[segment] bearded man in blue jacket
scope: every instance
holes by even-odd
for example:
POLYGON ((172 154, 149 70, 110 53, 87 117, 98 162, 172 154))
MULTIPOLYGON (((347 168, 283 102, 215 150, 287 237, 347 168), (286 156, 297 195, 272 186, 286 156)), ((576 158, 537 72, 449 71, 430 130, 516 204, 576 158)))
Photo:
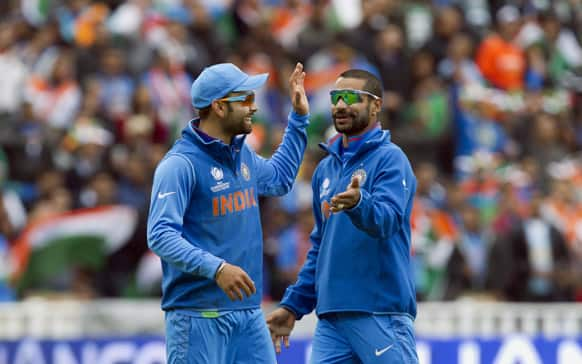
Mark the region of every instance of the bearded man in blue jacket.
POLYGON ((307 141, 305 128, 308 124, 309 108, 303 84, 305 76, 302 65, 298 63, 289 80, 293 109, 281 144, 270 160, 261 158, 244 143, 245 136, 252 131, 252 115, 257 111, 253 90, 265 84, 268 74, 249 76, 233 64, 225 63, 207 67, 192 84, 191 93, 192 102, 200 117, 189 122, 178 139, 157 167, 154 177, 148 226, 148 246, 162 259, 163 277, 162 309, 166 312, 166 342, 168 363, 208 364, 255 363, 276 364, 275 353, 260 306, 261 296, 263 241, 258 202, 258 196, 279 196, 288 192, 291 188, 302 160, 307 141))
POLYGON ((319 319, 313 339, 311 360, 312 364, 327 364, 418 363, 412 322, 416 315, 416 296, 410 257, 411 239, 410 217, 417 182, 404 151, 390 141, 390 132, 381 130, 377 118, 382 108, 382 90, 380 81, 371 73, 361 70, 348 70, 339 76, 331 93, 333 122, 338 134, 322 146, 328 153, 315 170, 312 181, 315 227, 311 234, 312 247, 294 285, 287 289, 278 309, 268 316, 267 321, 277 353, 281 351, 281 340, 288 347, 290 333, 296 320, 315 309, 319 319))

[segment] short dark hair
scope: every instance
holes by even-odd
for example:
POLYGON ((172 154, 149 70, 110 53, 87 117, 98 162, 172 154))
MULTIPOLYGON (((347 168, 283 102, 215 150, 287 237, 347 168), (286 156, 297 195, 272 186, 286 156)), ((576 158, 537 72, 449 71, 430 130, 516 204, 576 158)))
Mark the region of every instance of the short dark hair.
POLYGON ((382 98, 383 91, 382 84, 379 78, 373 74, 367 71, 359 69, 350 69, 340 74, 340 77, 347 78, 351 78, 362 79, 366 81, 363 87, 363 90, 382 98))
POLYGON ((211 106, 207 106, 207 107, 200 109, 198 109, 198 115, 200 118, 201 119, 207 119, 209 115, 211 110, 211 106))
MULTIPOLYGON (((211 105, 208 106, 201 109, 198 109, 198 117, 203 120, 207 119, 209 117, 211 110, 211 105)), ((229 111, 233 111, 233 108, 231 104, 229 103, 227 103, 227 107, 229 111)))

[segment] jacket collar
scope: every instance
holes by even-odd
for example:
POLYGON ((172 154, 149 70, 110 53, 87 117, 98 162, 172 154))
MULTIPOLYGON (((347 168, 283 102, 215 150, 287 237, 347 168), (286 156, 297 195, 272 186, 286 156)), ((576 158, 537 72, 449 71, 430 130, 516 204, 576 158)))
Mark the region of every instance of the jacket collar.
MULTIPOLYGON (((390 143, 391 139, 390 131, 386 130, 382 130, 378 128, 366 133, 365 135, 365 139, 355 153, 355 155, 358 155, 376 147, 382 144, 386 144, 390 143)), ((320 143, 319 146, 324 150, 335 157, 341 160, 340 151, 342 140, 342 134, 338 133, 332 137, 325 143, 320 143)))
POLYGON ((197 118, 189 121, 186 126, 182 131, 182 138, 197 145, 201 148, 206 149, 209 153, 221 154, 225 152, 229 153, 233 150, 238 153, 242 148, 247 135, 239 135, 235 136, 231 144, 229 145, 218 139, 208 135, 198 129, 198 127, 201 119, 197 118))

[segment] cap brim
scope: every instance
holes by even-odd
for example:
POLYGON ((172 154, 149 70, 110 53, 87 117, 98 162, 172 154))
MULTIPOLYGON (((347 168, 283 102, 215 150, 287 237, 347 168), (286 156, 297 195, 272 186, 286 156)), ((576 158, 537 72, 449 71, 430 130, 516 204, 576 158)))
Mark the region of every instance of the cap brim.
POLYGON ((250 76, 240 85, 236 87, 233 91, 237 92, 242 91, 251 91, 259 88, 263 86, 267 80, 269 75, 268 73, 265 73, 261 74, 250 76))

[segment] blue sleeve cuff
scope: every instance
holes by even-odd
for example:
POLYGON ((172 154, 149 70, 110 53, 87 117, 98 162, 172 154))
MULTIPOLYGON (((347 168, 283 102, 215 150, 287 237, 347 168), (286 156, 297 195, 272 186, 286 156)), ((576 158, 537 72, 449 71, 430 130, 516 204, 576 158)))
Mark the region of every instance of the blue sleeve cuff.
POLYGON ((349 209, 344 210, 347 211, 352 211, 358 209, 362 203, 363 198, 364 200, 364 196, 365 192, 367 195, 367 191, 360 189, 360 197, 356 205, 355 205, 349 209))
POLYGON ((218 269, 223 262, 225 262, 223 259, 216 257, 212 255, 208 254, 207 259, 207 260, 201 270, 201 275, 211 280, 214 280, 214 278, 218 269))
POLYGON ((300 293, 293 291, 290 286, 286 291, 283 298, 280 303, 280 306, 287 308, 295 314, 297 320, 299 320, 306 314, 310 313, 313 309, 313 305, 310 304, 311 299, 300 293))
POLYGON ((358 213, 361 209, 361 208, 364 203, 364 199, 369 199, 370 195, 366 190, 362 189, 360 189, 360 198, 357 204, 356 205, 349 209, 343 211, 349 215, 354 215, 358 213))
POLYGON ((285 304, 281 303, 279 306, 288 310, 294 315, 296 320, 299 320, 302 316, 303 315, 299 315, 294 308, 285 304))

